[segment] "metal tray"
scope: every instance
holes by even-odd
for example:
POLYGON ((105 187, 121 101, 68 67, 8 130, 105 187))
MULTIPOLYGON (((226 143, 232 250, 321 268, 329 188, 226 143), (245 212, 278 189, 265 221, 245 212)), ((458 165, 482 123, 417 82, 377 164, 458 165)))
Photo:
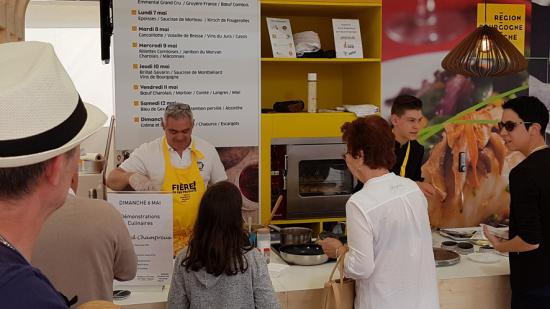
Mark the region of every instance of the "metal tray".
POLYGON ((434 257, 435 261, 437 267, 444 266, 450 266, 459 263, 460 259, 460 255, 455 252, 449 250, 438 248, 433 248, 434 257))
POLYGON ((290 264, 301 265, 305 266, 316 265, 322 264, 328 261, 328 256, 324 254, 321 246, 316 244, 301 244, 297 245, 291 245, 281 246, 279 249, 279 254, 283 260, 290 264))

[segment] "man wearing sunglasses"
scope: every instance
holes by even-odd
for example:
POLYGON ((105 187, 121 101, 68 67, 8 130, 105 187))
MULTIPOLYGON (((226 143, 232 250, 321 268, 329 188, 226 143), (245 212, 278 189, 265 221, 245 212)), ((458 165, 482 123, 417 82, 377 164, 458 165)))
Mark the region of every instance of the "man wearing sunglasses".
POLYGON ((510 100, 503 105, 503 113, 501 122, 499 123, 500 133, 509 151, 518 151, 525 155, 525 159, 510 171, 509 184, 511 200, 510 205, 510 222, 509 239, 505 240, 492 236, 485 226, 484 233, 492 244, 495 249, 501 252, 509 252, 510 260, 510 278, 512 290, 512 308, 548 308, 550 300, 550 150, 544 140, 546 127, 549 120, 549 114, 545 105, 535 97, 525 96, 510 100))
POLYGON ((227 179, 224 167, 216 150, 210 143, 192 134, 194 126, 194 120, 192 110, 188 104, 176 103, 167 107, 161 124, 164 131, 164 135, 135 149, 127 160, 109 174, 106 185, 115 190, 124 190, 129 186, 137 191, 171 191, 173 195, 174 219, 174 255, 186 245, 198 212, 199 202, 207 186, 214 183, 227 179))

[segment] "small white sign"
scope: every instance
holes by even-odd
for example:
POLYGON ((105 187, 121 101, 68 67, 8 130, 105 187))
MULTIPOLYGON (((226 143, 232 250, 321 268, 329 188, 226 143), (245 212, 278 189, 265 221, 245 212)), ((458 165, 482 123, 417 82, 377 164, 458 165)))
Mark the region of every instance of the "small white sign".
POLYGON ((173 217, 172 194, 168 192, 164 193, 136 192, 110 192, 107 197, 110 203, 121 212, 124 221, 127 226, 132 239, 137 257, 137 274, 135 279, 122 283, 124 286, 141 285, 153 286, 170 284, 173 266, 172 246, 173 242, 173 217))
POLYGON ((273 56, 275 58, 296 58, 296 51, 295 47, 290 23, 289 19, 273 18, 266 18, 267 22, 268 31, 272 48, 273 56))
POLYGON ((336 54, 336 58, 363 58, 363 50, 361 37, 359 20, 355 19, 332 19, 336 54))

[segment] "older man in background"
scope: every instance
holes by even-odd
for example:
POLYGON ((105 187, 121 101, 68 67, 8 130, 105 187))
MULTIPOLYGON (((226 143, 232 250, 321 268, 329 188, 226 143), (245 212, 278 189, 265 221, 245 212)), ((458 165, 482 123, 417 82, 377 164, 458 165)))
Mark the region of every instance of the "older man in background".
POLYGON ((215 148, 208 142, 192 134, 194 126, 194 120, 190 105, 182 103, 177 103, 166 107, 161 125, 164 131, 164 135, 150 142, 143 144, 133 151, 129 158, 109 174, 106 185, 115 190, 123 190, 129 186, 137 191, 169 191, 173 193, 174 222, 174 254, 187 245, 192 228, 197 216, 200 200, 208 184, 210 184, 227 179, 224 167, 215 148))
POLYGON ((112 301, 113 295, 113 280, 126 281, 134 278, 137 271, 137 259, 131 237, 119 211, 110 204, 102 200, 83 198, 75 196, 78 185, 78 172, 74 171, 70 192, 63 206, 56 210, 46 221, 37 240, 33 251, 32 264, 43 272, 60 292, 69 298, 74 298, 74 306, 93 300, 103 300, 112 301))
POLYGON ((0 267, 0 300, 2 308, 67 308, 66 302, 42 273, 29 264, 34 244, 44 222, 52 212, 64 203, 73 173, 78 167, 80 142, 101 127, 106 119, 106 115, 93 106, 83 103, 70 78, 56 56, 51 45, 38 42, 0 43, 0 267))

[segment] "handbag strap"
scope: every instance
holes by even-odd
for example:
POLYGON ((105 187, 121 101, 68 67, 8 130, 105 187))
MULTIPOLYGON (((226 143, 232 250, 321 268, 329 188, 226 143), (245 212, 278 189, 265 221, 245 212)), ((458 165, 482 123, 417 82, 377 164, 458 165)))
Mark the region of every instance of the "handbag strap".
POLYGON ((344 270, 345 264, 344 262, 345 256, 347 253, 347 251, 346 251, 338 258, 340 261, 339 266, 338 264, 339 269, 340 279, 340 287, 343 288, 344 276, 344 270))
POLYGON ((338 258, 336 263, 332 270, 330 275, 329 277, 329 281, 332 281, 333 280, 333 276, 336 269, 337 269, 340 262, 340 259, 338 258))
MULTIPOLYGON (((335 299, 335 304, 337 308, 335 309, 340 309, 342 306, 342 296, 341 294, 343 290, 344 272, 344 262, 345 256, 347 253, 347 251, 340 255, 337 259, 337 261, 331 272, 329 279, 329 282, 333 280, 334 273, 338 267, 339 273, 340 281, 338 285, 332 285, 333 294, 335 299)), ((324 295, 325 299, 325 305, 327 300, 328 295, 326 294, 324 295)))
POLYGON ((340 285, 343 286, 344 272, 344 263, 345 255, 346 255, 348 251, 346 251, 338 257, 335 265, 331 272, 329 279, 329 281, 332 281, 333 280, 333 276, 335 272, 335 271, 338 267, 340 280, 340 285))

